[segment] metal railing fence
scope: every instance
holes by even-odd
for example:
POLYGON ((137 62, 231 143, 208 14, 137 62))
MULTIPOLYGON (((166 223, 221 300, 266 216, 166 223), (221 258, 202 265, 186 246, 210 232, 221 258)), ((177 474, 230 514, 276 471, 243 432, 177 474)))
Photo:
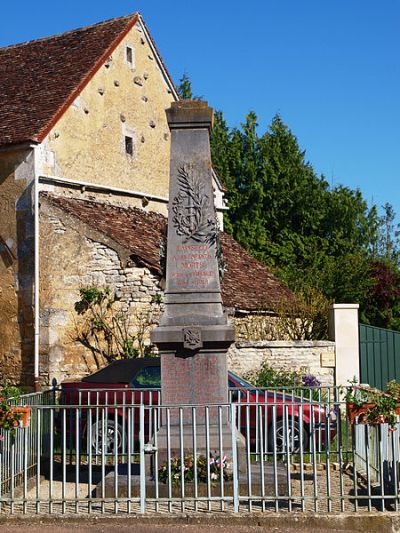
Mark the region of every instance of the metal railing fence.
POLYGON ((132 403, 128 391, 123 404, 117 395, 122 392, 93 390, 89 393, 82 391, 75 405, 46 404, 45 398, 38 406, 31 403, 32 412, 29 428, 17 430, 15 439, 7 437, 0 445, 1 485, 0 512, 15 514, 22 513, 125 513, 205 511, 300 512, 332 512, 384 510, 399 510, 398 470, 400 430, 385 433, 385 426, 349 425, 345 416, 345 405, 338 394, 314 391, 267 390, 252 395, 240 389, 231 391, 232 403, 224 405, 180 406, 162 406, 158 391, 142 391, 142 404, 132 403), (363 456, 358 441, 368 442, 373 431, 378 431, 377 457, 375 477, 371 475, 371 454, 365 453, 362 467, 357 456, 363 456))
MULTIPOLYGON (((35 444, 38 437, 38 431, 43 441, 43 445, 42 449, 45 454, 46 450, 47 436, 49 431, 48 421, 45 417, 40 426, 37 422, 37 412, 34 408, 31 412, 31 421, 28 427, 23 430, 16 430, 15 437, 0 427, 0 491, 4 493, 12 489, 12 485, 22 484, 23 478, 28 479, 36 475, 36 470, 39 457, 35 444)), ((18 401, 11 399, 9 401, 10 405, 28 407, 44 405, 55 405, 57 396, 57 389, 53 388, 45 391, 21 395, 18 401)))

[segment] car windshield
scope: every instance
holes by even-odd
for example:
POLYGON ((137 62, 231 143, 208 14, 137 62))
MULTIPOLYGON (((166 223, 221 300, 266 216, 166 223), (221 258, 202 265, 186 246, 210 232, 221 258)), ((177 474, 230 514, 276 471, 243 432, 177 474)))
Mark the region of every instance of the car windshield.
POLYGON ((255 389, 255 386, 249 383, 238 376, 230 372, 228 372, 228 376, 229 386, 232 388, 239 387, 237 386, 242 387, 248 389, 255 389))

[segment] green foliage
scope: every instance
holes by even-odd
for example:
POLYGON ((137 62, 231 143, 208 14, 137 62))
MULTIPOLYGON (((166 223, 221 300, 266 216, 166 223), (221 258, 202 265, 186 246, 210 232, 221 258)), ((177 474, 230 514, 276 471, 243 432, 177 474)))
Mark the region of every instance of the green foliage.
POLYGON ((393 380, 387 384, 387 389, 385 392, 375 388, 370 388, 360 387, 354 380, 346 393, 346 400, 348 409, 352 409, 354 405, 359 408, 358 423, 366 422, 372 424, 387 423, 392 431, 396 430, 397 426, 397 408, 400 402, 400 385, 393 380))
POLYGON ((288 395, 293 394, 311 400, 325 400, 327 397, 327 392, 320 389, 321 385, 320 381, 313 375, 302 369, 297 370, 279 369, 272 368, 266 361, 258 372, 249 373, 245 378, 257 387, 264 388, 278 388, 286 391, 288 395))

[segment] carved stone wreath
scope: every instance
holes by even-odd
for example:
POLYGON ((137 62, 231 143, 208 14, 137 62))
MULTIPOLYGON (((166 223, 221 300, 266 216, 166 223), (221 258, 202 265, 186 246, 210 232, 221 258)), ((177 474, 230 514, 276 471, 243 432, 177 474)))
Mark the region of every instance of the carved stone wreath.
POLYGON ((178 169, 178 181, 180 188, 178 195, 173 199, 172 206, 173 216, 172 221, 178 236, 184 236, 185 243, 192 239, 193 240, 202 243, 206 243, 211 246, 217 241, 217 227, 214 216, 212 219, 213 208, 210 198, 205 192, 204 185, 200 179, 192 175, 185 165, 178 169))

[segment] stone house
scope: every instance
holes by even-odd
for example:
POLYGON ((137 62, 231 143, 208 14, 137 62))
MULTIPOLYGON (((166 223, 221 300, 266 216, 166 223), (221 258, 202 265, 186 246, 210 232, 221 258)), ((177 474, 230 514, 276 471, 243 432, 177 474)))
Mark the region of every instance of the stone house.
MULTIPOLYGON (((74 303, 79 298, 79 289, 86 286, 110 286, 118 292, 123 311, 128 313, 136 306, 151 302, 163 290, 159 248, 167 214, 170 137, 165 111, 179 96, 142 17, 135 14, 58 35, 0 49, 0 300, 0 382, 7 380, 32 385, 86 374, 93 366, 90 352, 73 340, 74 303)), ((223 285, 224 304, 234 312, 253 311, 262 306, 268 309, 278 299, 291 294, 275 277, 226 234, 221 234, 226 270, 223 285)), ((223 225, 224 187, 214 173, 213 180, 216 208, 223 225)))

